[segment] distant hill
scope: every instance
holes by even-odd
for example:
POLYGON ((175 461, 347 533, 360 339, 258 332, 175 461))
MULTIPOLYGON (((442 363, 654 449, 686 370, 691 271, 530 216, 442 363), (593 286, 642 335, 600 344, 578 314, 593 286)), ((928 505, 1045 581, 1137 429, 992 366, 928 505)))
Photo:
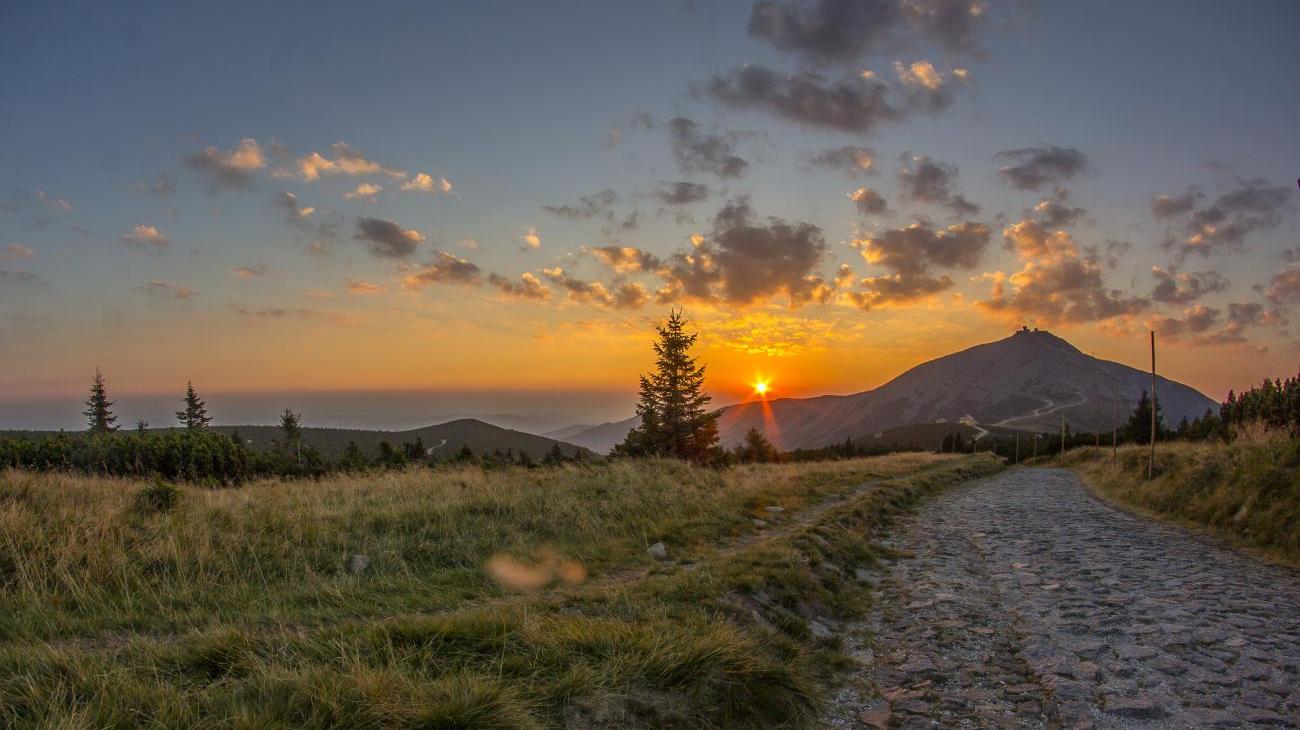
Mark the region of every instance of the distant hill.
MULTIPOLYGON (((909 425, 959 421, 967 417, 985 429, 998 428, 1047 431, 1059 429, 1063 415, 1073 431, 1107 430, 1128 418, 1142 391, 1150 389, 1150 374, 1122 364, 1091 357, 1048 331, 1022 330, 1004 339, 973 347, 915 366, 879 388, 850 395, 774 400, 767 403, 778 432, 767 435, 783 448, 815 448, 909 425)), ((1193 388, 1164 378, 1158 378, 1157 393, 1165 424, 1175 426, 1183 417, 1196 418, 1219 404, 1193 388)), ((723 445, 736 445, 750 428, 764 429, 763 403, 753 402, 722 408, 719 426, 723 445)), ((620 440, 635 423, 634 418, 574 433, 570 440, 602 453, 620 440)))
MULTIPOLYGON (((303 427, 303 441, 320 450, 328 458, 338 458, 351 442, 355 442, 365 454, 372 456, 378 452, 380 442, 387 440, 395 447, 420 439, 433 456, 452 454, 467 445, 477 454, 511 450, 516 455, 524 452, 538 461, 557 443, 566 456, 572 456, 581 450, 587 456, 593 455, 592 450, 554 439, 499 427, 474 419, 460 419, 408 431, 383 431, 352 429, 303 427)), ((278 426, 211 426, 214 431, 228 434, 236 432, 254 449, 265 449, 282 436, 278 426)), ((42 432, 12 431, 5 435, 42 435, 42 432)), ((149 432, 166 432, 174 429, 149 429, 149 432)))
POLYGON ((639 422, 635 416, 618 422, 609 422, 595 426, 585 427, 569 436, 565 440, 571 443, 579 445, 601 454, 608 454, 614 447, 625 439, 627 434, 639 422))

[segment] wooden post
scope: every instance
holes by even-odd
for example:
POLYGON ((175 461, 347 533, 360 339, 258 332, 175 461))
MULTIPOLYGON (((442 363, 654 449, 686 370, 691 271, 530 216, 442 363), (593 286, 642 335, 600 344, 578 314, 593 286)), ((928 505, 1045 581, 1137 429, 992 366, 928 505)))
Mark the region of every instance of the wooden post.
POLYGON ((1062 416, 1061 439, 1061 450, 1060 454, 1063 458, 1066 450, 1065 435, 1066 437, 1066 421, 1065 416, 1063 411, 1062 416))
POLYGON ((1150 331, 1151 351, 1151 371, 1152 375, 1151 382, 1151 432, 1148 480, 1154 480, 1154 469, 1155 447, 1157 427, 1156 368, 1156 342, 1155 331, 1150 331))
POLYGON ((1015 437, 1015 444, 1014 459, 1013 463, 1018 464, 1019 462, 1019 433, 1017 430, 1014 435, 1015 437))
POLYGON ((1035 433, 1033 443, 1033 458, 1037 459, 1036 458, 1037 452, 1037 445, 1039 434, 1035 433))
POLYGON ((1118 425, 1116 407, 1118 396, 1117 394, 1112 400, 1112 463, 1117 457, 1117 433, 1118 425))

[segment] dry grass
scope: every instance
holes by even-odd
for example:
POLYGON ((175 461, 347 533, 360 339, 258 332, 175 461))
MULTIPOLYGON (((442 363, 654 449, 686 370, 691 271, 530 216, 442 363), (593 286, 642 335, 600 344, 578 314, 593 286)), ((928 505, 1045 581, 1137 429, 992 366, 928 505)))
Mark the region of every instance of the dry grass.
POLYGON ((175 496, 140 482, 9 472, 0 476, 0 726, 85 727, 351 727, 776 726, 802 723, 811 717, 821 679, 836 661, 835 641, 814 639, 808 626, 811 615, 849 613, 866 605, 862 587, 829 567, 871 560, 873 536, 896 514, 928 491, 999 468, 990 458, 908 454, 855 461, 751 466, 721 473, 663 461, 497 472, 476 470, 388 473, 213 491, 183 486, 175 496), (507 594, 485 577, 484 563, 502 552, 528 562, 549 553, 583 564, 593 580, 522 595, 507 594), (785 510, 778 522, 825 497, 878 478, 896 478, 872 493, 826 512, 816 522, 738 550, 719 550, 753 533, 752 517, 779 503, 785 510), (645 554, 648 543, 667 542, 672 561, 656 564, 645 554), (343 568, 350 553, 368 554, 371 565, 357 576, 343 568), (607 579, 638 568, 636 580, 607 579))
POLYGON ((1148 453, 1146 447, 1132 446, 1121 448, 1113 460, 1110 450, 1075 449, 1067 454, 1061 463, 1078 469, 1100 495, 1131 508, 1213 534, 1283 562, 1300 566, 1300 465, 1300 442, 1287 436, 1254 429, 1226 445, 1220 441, 1158 444, 1155 481, 1147 481, 1148 453))

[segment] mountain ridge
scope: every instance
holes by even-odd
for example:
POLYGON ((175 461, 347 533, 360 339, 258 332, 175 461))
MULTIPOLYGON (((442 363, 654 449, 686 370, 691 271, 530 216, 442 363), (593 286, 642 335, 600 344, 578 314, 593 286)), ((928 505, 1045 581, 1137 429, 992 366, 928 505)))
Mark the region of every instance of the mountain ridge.
MULTIPOLYGON (((745 402, 720 409, 719 432, 723 446, 735 446, 750 428, 758 428, 783 449, 815 448, 907 425, 968 419, 985 426, 1044 431, 1059 429, 1062 417, 1076 431, 1109 430, 1114 424, 1126 421, 1143 390, 1150 390, 1151 374, 1120 363, 1088 356, 1066 340, 1047 331, 1024 328, 1003 339, 973 346, 915 365, 879 387, 847 395, 830 395, 745 402)), ((1188 385, 1157 376, 1157 396, 1165 423, 1170 426, 1218 407, 1218 403, 1188 385)), ((621 439, 636 422, 633 418, 570 434, 569 441, 602 453, 621 439)))

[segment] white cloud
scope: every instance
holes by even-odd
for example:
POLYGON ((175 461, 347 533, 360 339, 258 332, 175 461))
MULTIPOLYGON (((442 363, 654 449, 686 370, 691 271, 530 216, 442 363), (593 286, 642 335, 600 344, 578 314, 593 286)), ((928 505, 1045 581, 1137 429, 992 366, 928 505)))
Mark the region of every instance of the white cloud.
POLYGON ((151 246, 158 249, 167 248, 170 244, 170 240, 164 233, 155 226, 141 224, 135 226, 132 230, 121 237, 122 241, 130 245, 145 247, 151 246))
POLYGON ((453 184, 447 178, 441 178, 435 179, 426 173, 418 173, 415 177, 410 179, 402 185, 402 190, 436 193, 450 194, 453 190, 453 184))

